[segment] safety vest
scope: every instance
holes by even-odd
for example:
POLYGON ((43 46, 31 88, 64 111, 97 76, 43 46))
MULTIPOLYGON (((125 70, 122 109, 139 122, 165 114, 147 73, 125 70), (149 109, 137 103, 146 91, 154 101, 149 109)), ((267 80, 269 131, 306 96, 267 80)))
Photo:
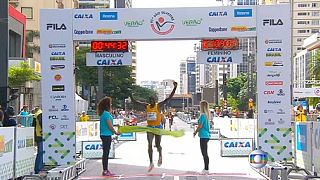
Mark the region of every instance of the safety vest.
POLYGON ((40 124, 40 120, 38 119, 38 115, 42 113, 42 110, 39 109, 35 114, 36 125, 35 129, 37 138, 38 137, 42 137, 42 128, 40 124))

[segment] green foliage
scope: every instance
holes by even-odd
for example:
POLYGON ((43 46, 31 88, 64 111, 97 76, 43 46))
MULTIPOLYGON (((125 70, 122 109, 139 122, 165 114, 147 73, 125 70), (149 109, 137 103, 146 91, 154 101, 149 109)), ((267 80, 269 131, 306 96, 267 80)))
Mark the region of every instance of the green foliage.
POLYGON ((76 59, 75 64, 78 70, 76 70, 76 84, 78 85, 93 86, 97 86, 98 84, 97 71, 97 67, 92 67, 86 66, 86 53, 89 52, 90 52, 90 48, 80 48, 79 51, 76 52, 75 59, 76 59))
POLYGON ((31 81, 39 81, 41 80, 41 76, 37 73, 36 73, 34 69, 30 68, 29 64, 26 62, 22 62, 21 61, 20 66, 14 66, 10 67, 9 72, 9 86, 14 87, 24 86, 26 82, 31 81))
MULTIPOLYGON (((134 85, 132 91, 133 97, 137 100, 144 102, 148 102, 149 98, 156 95, 156 92, 154 90, 146 88, 140 86, 134 85)), ((131 108, 135 110, 144 111, 145 111, 144 107, 141 107, 136 104, 131 104, 132 107, 131 108)))
POLYGON ((247 110, 248 108, 248 98, 249 100, 248 93, 248 88, 247 75, 245 74, 240 74, 238 77, 229 79, 227 82, 228 92, 228 106, 230 106, 234 109, 238 109, 242 111, 247 110))
POLYGON ((320 50, 317 50, 316 54, 311 57, 311 62, 312 60, 311 67, 311 77, 315 79, 319 79, 320 77, 320 50))

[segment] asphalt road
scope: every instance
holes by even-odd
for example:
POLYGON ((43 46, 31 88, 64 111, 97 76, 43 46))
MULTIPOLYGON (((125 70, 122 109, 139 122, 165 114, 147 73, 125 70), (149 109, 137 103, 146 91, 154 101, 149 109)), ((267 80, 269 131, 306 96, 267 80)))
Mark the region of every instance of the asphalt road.
POLYGON ((216 140, 209 141, 208 148, 210 162, 209 167, 210 171, 210 175, 200 175, 199 173, 203 168, 203 161, 200 149, 199 138, 192 136, 193 129, 190 128, 190 125, 182 121, 178 118, 174 118, 175 128, 187 130, 184 137, 176 138, 169 136, 162 136, 162 140, 161 144, 163 149, 163 163, 161 167, 156 167, 158 154, 156 148, 154 148, 154 160, 155 168, 149 174, 147 171, 149 163, 147 149, 147 140, 146 133, 137 133, 137 141, 132 141, 120 143, 116 145, 115 156, 117 158, 109 160, 109 169, 118 176, 113 177, 105 177, 101 176, 102 170, 102 166, 101 159, 88 160, 86 166, 86 171, 78 178, 82 180, 95 179, 117 179, 140 180, 167 179, 165 180, 204 180, 206 179, 215 180, 258 179, 265 179, 251 168, 246 157, 235 157, 229 158, 220 156, 220 142, 216 140))

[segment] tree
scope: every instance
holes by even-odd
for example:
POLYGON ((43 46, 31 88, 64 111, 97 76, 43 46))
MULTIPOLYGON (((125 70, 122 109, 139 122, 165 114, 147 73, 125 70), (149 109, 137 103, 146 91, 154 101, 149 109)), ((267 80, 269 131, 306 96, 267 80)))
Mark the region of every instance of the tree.
MULTIPOLYGON (((134 98, 140 101, 147 102, 148 102, 149 98, 156 95, 156 91, 155 91, 151 89, 145 88, 140 86, 134 85, 131 93, 133 94, 134 98)), ((135 104, 131 104, 133 109, 141 111, 145 111, 145 108, 143 107, 138 106, 135 104)))
POLYGON ((317 80, 320 79, 320 50, 317 50, 315 54, 311 56, 311 68, 310 66, 311 73, 311 77, 317 80))
POLYGON ((14 66, 10 67, 9 72, 9 86, 14 87, 20 87, 24 86, 26 82, 31 81, 39 81, 41 80, 41 76, 37 73, 36 73, 34 69, 30 68, 29 64, 26 62, 22 62, 21 61, 20 66, 14 66))
POLYGON ((228 104, 234 108, 238 108, 240 110, 247 110, 248 106, 248 98, 249 100, 248 93, 248 89, 247 76, 244 74, 240 74, 238 77, 234 78, 228 79, 227 84, 228 100, 228 104))
MULTIPOLYGON (((113 66, 109 67, 103 67, 104 74, 103 81, 104 86, 103 93, 108 96, 112 97, 113 101, 113 107, 118 108, 124 108, 125 100, 129 95, 129 89, 132 89, 133 80, 131 76, 132 68, 127 66, 113 66)), ((97 95, 98 78, 97 67, 92 67, 86 66, 86 52, 90 52, 90 48, 80 48, 76 53, 76 65, 77 69, 76 74, 76 85, 88 87, 89 86, 93 86, 95 90, 94 90, 97 95)))

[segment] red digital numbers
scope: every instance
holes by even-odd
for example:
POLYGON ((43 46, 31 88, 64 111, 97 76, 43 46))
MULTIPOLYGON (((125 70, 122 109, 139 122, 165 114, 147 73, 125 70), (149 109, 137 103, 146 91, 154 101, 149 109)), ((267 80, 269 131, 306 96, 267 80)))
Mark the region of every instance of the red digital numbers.
POLYGON ((91 44, 91 52, 128 52, 128 41, 92 41, 91 44))
POLYGON ((239 49, 239 40, 237 38, 234 38, 230 39, 205 39, 201 41, 201 50, 205 51, 208 50, 235 50, 239 49))

